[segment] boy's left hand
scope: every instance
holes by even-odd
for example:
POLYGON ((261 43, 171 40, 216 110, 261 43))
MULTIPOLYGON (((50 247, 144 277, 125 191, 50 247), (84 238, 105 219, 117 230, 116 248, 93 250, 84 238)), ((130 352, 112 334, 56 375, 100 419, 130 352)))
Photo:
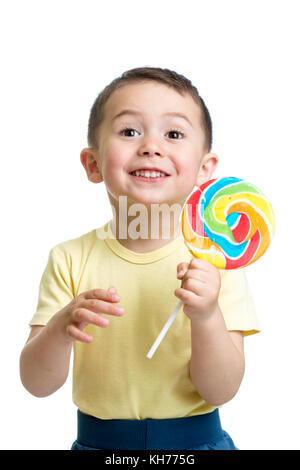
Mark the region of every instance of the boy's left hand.
POLYGON ((175 296, 179 298, 183 302, 184 306, 183 311, 190 319, 202 318, 206 318, 216 311, 218 307, 218 299, 221 283, 220 273, 217 268, 212 265, 208 262, 197 258, 193 258, 190 263, 183 262, 177 265, 177 277, 182 280, 181 287, 176 289, 174 292, 175 296))

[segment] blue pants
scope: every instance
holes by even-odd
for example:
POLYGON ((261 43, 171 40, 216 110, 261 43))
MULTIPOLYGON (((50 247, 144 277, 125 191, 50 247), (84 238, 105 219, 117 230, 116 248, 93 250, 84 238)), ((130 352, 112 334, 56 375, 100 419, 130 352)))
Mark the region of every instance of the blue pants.
POLYGON ((184 418, 167 419, 123 420, 103 420, 84 414, 78 410, 78 428, 77 439, 73 444, 71 450, 191 450, 236 450, 235 446, 229 435, 222 429, 220 421, 218 409, 210 413, 184 418))

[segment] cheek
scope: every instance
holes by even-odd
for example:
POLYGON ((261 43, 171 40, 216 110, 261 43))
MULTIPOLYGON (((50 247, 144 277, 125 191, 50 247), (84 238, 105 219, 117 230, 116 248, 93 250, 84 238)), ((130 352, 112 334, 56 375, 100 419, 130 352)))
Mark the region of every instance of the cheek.
POLYGON ((109 146, 105 152, 104 164, 103 167, 103 174, 104 178, 110 179, 111 178, 123 167, 126 159, 124 157, 124 150, 122 153, 122 150, 119 145, 115 144, 113 146, 113 144, 109 146))
POLYGON ((201 158, 198 154, 196 155, 191 152, 190 154, 186 153, 185 155, 186 159, 181 159, 177 166, 177 168, 181 178, 180 189, 186 198, 190 194, 194 187, 197 183, 197 179, 200 167, 200 162, 201 158))
POLYGON ((198 158, 188 158, 185 160, 181 161, 178 167, 179 172, 186 178, 186 182, 192 181, 192 180, 196 179, 197 174, 200 166, 198 158))
POLYGON ((196 166, 191 163, 185 167, 183 171, 186 177, 190 179, 196 178, 196 173, 197 175, 198 167, 196 166))

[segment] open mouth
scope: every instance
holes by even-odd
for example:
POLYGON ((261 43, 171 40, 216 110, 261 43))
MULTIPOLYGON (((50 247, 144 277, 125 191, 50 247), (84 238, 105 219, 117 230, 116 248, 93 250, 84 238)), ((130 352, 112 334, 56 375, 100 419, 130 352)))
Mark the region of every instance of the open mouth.
POLYGON ((170 175, 166 173, 159 170, 144 170, 140 169, 142 170, 135 170, 129 173, 129 174, 135 178, 140 180, 151 181, 156 181, 168 178, 170 175))

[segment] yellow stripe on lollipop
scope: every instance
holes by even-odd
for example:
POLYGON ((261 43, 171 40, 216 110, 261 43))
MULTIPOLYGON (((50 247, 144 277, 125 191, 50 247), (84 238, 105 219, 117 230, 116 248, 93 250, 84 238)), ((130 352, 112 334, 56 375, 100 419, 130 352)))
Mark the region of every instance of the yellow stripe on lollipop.
POLYGON ((239 193, 228 196, 230 195, 225 195, 219 198, 214 205, 213 210, 214 217, 221 223, 226 223, 226 217, 229 213, 234 211, 229 211, 229 210, 234 202, 239 201, 244 202, 244 204, 250 203, 255 209, 261 211, 267 219, 266 223, 269 225, 270 231, 272 233, 274 233, 274 214, 270 204, 265 198, 252 193, 239 193))
POLYGON ((224 269, 226 264, 226 260, 223 254, 218 245, 214 243, 207 237, 203 237, 200 235, 195 234, 190 225, 189 221, 186 207, 184 207, 182 214, 182 232, 184 235, 186 242, 188 248, 194 257, 203 259, 213 264, 220 269, 224 269))

